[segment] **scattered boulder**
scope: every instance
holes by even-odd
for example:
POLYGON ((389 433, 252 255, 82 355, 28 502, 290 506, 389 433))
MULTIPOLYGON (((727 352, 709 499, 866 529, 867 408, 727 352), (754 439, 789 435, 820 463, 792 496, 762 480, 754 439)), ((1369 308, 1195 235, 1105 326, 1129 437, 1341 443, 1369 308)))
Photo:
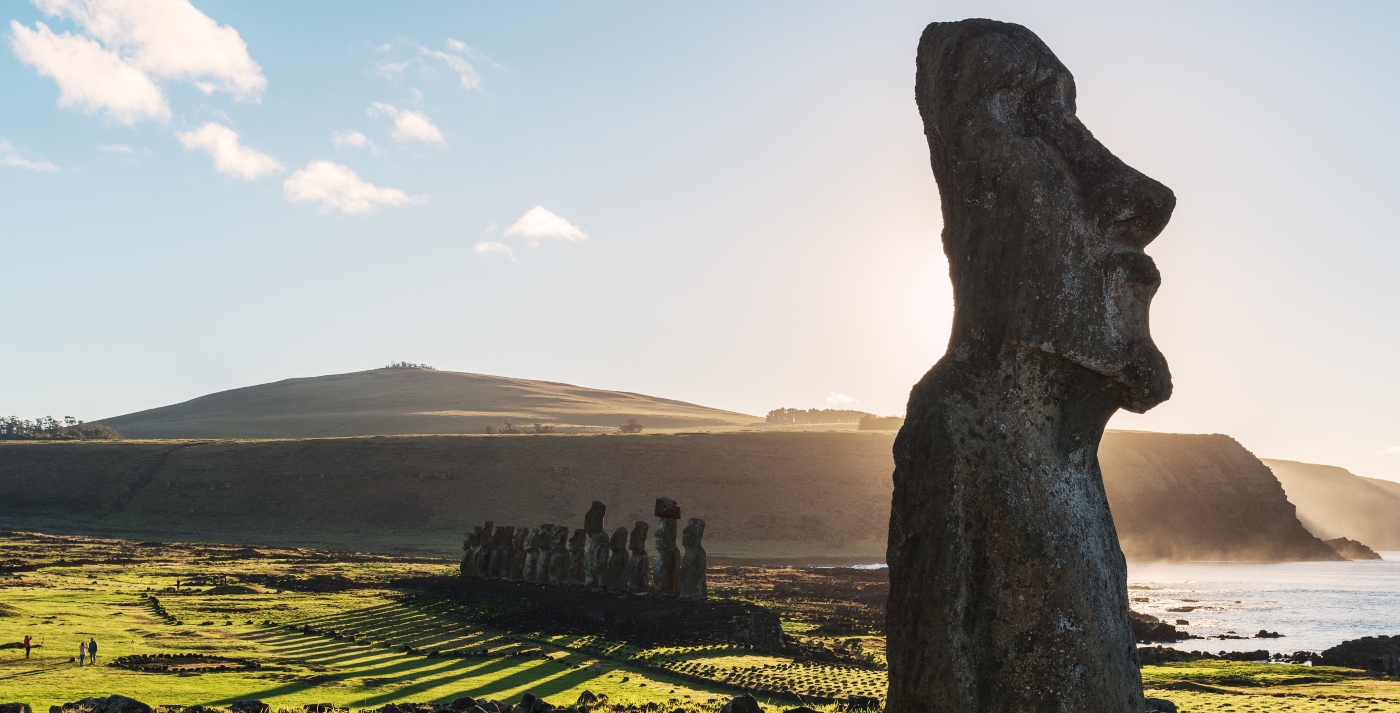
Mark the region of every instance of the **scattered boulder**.
POLYGON ((762 709, 754 697, 748 694, 743 694, 732 699, 722 707, 720 713, 762 713, 762 709))
POLYGON ((1164 699, 1154 698, 1146 698, 1146 713, 1178 713, 1178 709, 1176 705, 1170 701, 1164 699))
POLYGON ((1270 632, 1262 628, 1255 636, 1254 638, 1283 638, 1284 635, 1280 634, 1277 632, 1270 632))
POLYGON ((6 703, 0 704, 0 713, 32 713, 29 704, 16 702, 12 703, 6 703))
MULTIPOLYGON (((144 703, 122 695, 112 695, 104 697, 89 697, 76 702, 63 704, 60 708, 65 713, 152 713, 152 708, 144 703)), ((235 713, 244 713, 239 710, 235 713)))
POLYGON ((477 706, 476 700, 469 696, 458 698, 452 701, 449 707, 458 711, 463 711, 477 706))
POLYGON ((1189 633, 1180 631, 1174 626, 1161 621, 1152 615, 1131 611, 1130 618, 1134 639, 1140 643, 1173 642, 1193 638, 1189 633))

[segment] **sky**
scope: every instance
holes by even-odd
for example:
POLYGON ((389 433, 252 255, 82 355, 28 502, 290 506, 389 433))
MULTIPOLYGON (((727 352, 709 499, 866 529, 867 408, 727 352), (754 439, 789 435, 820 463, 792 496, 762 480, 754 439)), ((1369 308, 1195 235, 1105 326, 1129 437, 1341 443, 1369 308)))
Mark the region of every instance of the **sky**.
POLYGON ((1400 480, 1400 254, 1394 210, 1399 184, 1400 4, 920 2, 625 3, 271 2, 184 0, 38 0, 4 4, 0 65, 0 284, 9 295, 0 350, 1 415, 107 417, 257 383, 374 368, 395 361, 645 393, 760 415, 774 408, 847 408, 902 415, 910 386, 944 353, 952 310, 935 183, 913 96, 914 53, 926 23, 981 16, 1024 24, 1040 35, 1077 77, 1080 118, 1121 159, 1174 189, 1179 203, 1170 225, 1149 248, 1164 277, 1152 310, 1153 332, 1175 375, 1173 399, 1144 415, 1119 413, 1111 428, 1230 434, 1258 456, 1339 465, 1361 475, 1400 480))

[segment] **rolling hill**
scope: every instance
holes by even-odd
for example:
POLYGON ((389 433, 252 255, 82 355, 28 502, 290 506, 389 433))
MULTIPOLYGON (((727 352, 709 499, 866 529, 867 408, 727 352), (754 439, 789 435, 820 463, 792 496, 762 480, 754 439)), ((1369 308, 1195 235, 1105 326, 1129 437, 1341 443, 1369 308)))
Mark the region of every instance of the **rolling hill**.
POLYGON ((1400 550, 1400 483, 1357 476, 1342 468, 1281 460, 1265 459, 1292 501, 1298 506, 1298 517, 1311 532, 1324 539, 1347 537, 1379 550, 1400 550))
POLYGON ((130 439, 234 438, 312 438, 380 435, 485 433, 489 428, 502 429, 506 420, 531 430, 536 422, 563 431, 609 431, 634 418, 647 428, 735 428, 762 422, 763 418, 633 393, 599 390, 559 383, 427 369, 399 367, 327 376, 291 379, 215 393, 181 403, 101 420, 130 439))

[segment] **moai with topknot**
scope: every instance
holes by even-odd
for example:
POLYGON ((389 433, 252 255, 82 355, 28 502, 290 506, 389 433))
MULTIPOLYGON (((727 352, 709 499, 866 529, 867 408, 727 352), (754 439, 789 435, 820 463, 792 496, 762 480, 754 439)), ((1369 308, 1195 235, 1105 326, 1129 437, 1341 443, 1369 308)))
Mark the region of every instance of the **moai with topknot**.
POLYGON ((680 553, 677 546, 678 520, 680 516, 680 509, 676 502, 669 498, 659 498, 656 502, 655 513, 659 521, 655 537, 655 543, 657 550, 652 576, 652 589, 655 594, 663 596, 674 596, 680 594, 679 575, 680 553))
POLYGON ((585 517, 585 530, 587 538, 585 545, 584 562, 584 585, 591 589, 600 589, 604 587, 609 553, 609 539, 604 530, 604 519, 606 507, 601 501, 593 501, 591 508, 585 517))

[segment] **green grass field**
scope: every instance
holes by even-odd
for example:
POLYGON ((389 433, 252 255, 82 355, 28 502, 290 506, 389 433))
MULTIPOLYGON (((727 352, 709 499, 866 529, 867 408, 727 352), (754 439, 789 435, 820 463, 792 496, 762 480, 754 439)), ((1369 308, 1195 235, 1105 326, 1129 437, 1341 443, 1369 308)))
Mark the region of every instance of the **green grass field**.
MULTIPOLYGON (((19 648, 0 649, 0 700, 28 702, 38 710, 87 697, 120 693, 154 705, 226 705, 236 700, 257 699, 285 710, 322 702, 359 710, 394 702, 447 702, 463 695, 512 702, 528 691, 557 704, 571 704, 585 691, 606 696, 614 706, 657 704, 668 710, 712 711, 740 690, 754 693, 765 706, 781 710, 798 706, 797 696, 825 699, 852 696, 884 697, 883 656, 869 656, 865 665, 795 660, 789 653, 762 652, 734 645, 646 647, 594 637, 542 631, 500 631, 481 625, 484 605, 434 599, 387 586, 395 578, 451 571, 450 563, 328 554, 309 550, 250 550, 208 545, 177 546, 0 533, 6 567, 38 565, 37 570, 0 575, 0 642, 14 642, 29 633, 40 646, 27 661, 19 648), (258 663, 258 669, 212 673, 140 672, 111 665, 116 658, 135 654, 196 654, 258 663), (92 637, 101 643, 97 666, 75 663, 79 642, 92 637), (279 590, 268 582, 330 582, 337 591, 279 590)), ((1202 661, 1143 668, 1148 695, 1171 699, 1185 711, 1400 712, 1400 681, 1349 669, 1202 661)), ((798 606, 787 608, 785 628, 811 646, 868 644, 867 652, 883 652, 878 635, 823 640, 798 606)), ((818 705, 817 710, 836 711, 837 705, 818 705)))

